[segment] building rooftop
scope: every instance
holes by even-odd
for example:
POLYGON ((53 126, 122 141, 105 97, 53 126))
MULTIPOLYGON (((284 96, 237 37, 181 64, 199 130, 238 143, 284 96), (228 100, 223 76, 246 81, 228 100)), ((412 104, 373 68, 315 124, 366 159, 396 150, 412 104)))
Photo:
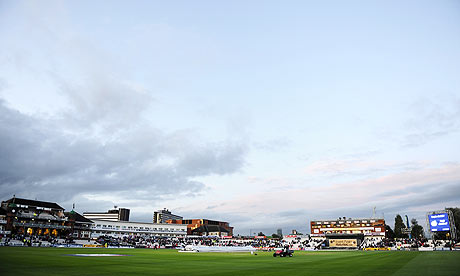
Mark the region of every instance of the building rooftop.
POLYGON ((99 219, 92 219, 93 222, 100 222, 115 223, 119 223, 136 224, 146 224, 163 225, 167 226, 176 225, 180 225, 185 226, 188 224, 177 224, 161 223, 143 222, 125 221, 113 221, 101 219, 97 218, 99 219))
POLYGON ((71 212, 66 212, 64 213, 66 217, 71 218, 69 219, 76 221, 74 222, 91 223, 93 222, 80 214, 72 210, 71 212))
POLYGON ((217 225, 203 225, 199 227, 193 230, 192 229, 192 233, 213 232, 229 232, 229 230, 221 226, 217 225))
POLYGON ((364 220, 384 220, 384 218, 349 218, 341 219, 343 218, 338 218, 336 219, 312 219, 311 222, 331 221, 347 221, 364 220))
POLYGON ((11 204, 24 205, 38 207, 53 209, 65 210, 64 209, 64 208, 57 204, 56 203, 43 201, 33 200, 26 199, 14 197, 4 202, 9 203, 10 206, 11 204))

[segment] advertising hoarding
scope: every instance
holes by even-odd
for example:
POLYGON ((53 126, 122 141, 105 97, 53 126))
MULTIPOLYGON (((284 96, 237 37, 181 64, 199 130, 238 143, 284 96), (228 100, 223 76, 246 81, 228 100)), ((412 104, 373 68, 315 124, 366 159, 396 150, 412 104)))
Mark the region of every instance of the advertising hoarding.
POLYGON ((329 246, 332 247, 356 247, 358 246, 357 241, 356 239, 329 239, 329 246))

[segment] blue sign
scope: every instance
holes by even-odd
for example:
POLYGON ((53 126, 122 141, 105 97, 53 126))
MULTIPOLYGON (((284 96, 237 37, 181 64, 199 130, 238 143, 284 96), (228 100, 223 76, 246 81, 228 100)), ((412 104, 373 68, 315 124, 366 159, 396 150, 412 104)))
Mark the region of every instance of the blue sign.
POLYGON ((445 231, 450 231, 450 226, 449 222, 448 215, 447 213, 441 213, 437 214, 433 214, 429 215, 429 220, 430 228, 432 232, 445 231))

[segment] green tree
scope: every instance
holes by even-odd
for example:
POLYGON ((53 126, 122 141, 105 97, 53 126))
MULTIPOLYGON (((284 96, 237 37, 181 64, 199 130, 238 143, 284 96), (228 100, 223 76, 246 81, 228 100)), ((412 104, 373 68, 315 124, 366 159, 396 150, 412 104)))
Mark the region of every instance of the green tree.
POLYGON ((395 238, 395 234, 394 232, 389 225, 385 225, 385 236, 388 240, 389 239, 393 240, 395 238))
MULTIPOLYGON (((452 208, 446 208, 446 210, 450 210, 452 212, 453 216, 454 223, 456 230, 457 239, 460 239, 460 208, 456 207, 452 208)), ((434 232, 433 235, 434 239, 439 240, 446 240, 451 238, 448 236, 447 235, 448 232, 434 232)))
POLYGON ((260 232, 259 231, 258 236, 264 236, 266 235, 262 232, 260 232))
POLYGON ((273 239, 274 238, 280 238, 280 236, 278 236, 278 235, 274 233, 274 234, 271 235, 273 239))
POLYGON ((460 239, 460 208, 456 207, 452 208, 445 208, 448 210, 452 211, 454 219, 454 223, 456 228, 456 231, 457 239, 460 239))
POLYGON ((402 231, 403 228, 407 228, 406 227, 401 216, 398 213, 396 217, 395 216, 395 221, 394 230, 395 238, 407 238, 407 234, 403 234, 402 231))
POLYGON ((419 239, 424 238, 424 233, 423 228, 422 226, 418 224, 418 222, 415 218, 411 220, 412 227, 411 232, 412 238, 416 238, 419 239))

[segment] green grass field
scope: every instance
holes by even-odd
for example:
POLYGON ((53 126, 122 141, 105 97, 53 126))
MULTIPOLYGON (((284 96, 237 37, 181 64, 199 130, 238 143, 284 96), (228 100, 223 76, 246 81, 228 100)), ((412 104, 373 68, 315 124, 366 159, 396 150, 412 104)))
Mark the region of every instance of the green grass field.
POLYGON ((460 275, 460 252, 365 252, 361 251, 339 252, 296 252, 292 258, 274 258, 270 252, 258 252, 257 256, 249 253, 180 253, 175 250, 125 249, 24 248, 20 247, 0 247, 0 275, 173 275, 315 275, 422 275, 460 275), (125 254, 130 256, 116 257, 81 257, 69 256, 65 254, 84 254, 94 253, 125 254))

